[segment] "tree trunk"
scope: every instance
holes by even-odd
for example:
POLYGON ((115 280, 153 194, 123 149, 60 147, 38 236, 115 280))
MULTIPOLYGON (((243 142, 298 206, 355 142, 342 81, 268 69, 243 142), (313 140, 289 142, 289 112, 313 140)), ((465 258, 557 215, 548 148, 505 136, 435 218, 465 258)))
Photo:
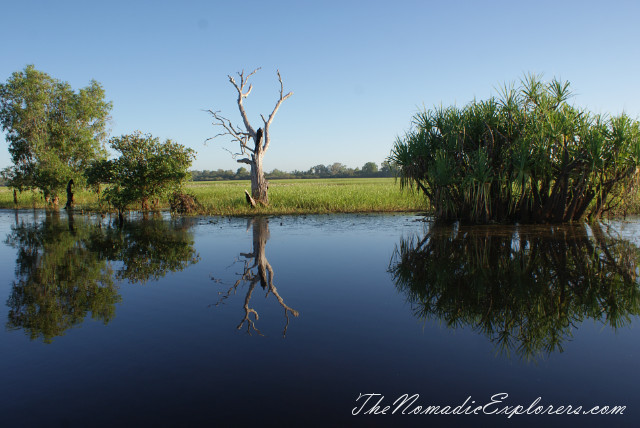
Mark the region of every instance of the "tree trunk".
POLYGON ((71 209, 73 208, 74 200, 73 187, 74 183, 72 178, 68 183, 66 191, 67 193, 67 203, 66 201, 65 209, 71 209))
POLYGON ((258 278, 263 289, 266 289, 270 285, 267 276, 267 267, 269 264, 267 260, 265 251, 266 243, 270 236, 269 231, 267 218, 259 217, 252 222, 253 228, 253 252, 255 263, 258 269, 258 278))
POLYGON ((76 235, 76 231, 75 227, 73 211, 69 211, 68 214, 67 218, 68 220, 68 226, 69 230, 74 236, 76 235))
POLYGON ((251 178, 252 196, 255 201, 264 205, 269 205, 268 192, 268 182, 265 177, 262 163, 264 152, 254 154, 251 166, 251 178))
MULTIPOLYGON (((255 202, 264 205, 268 205, 268 182, 265 177, 262 164, 264 153, 268 150, 270 143, 269 128, 282 102, 291 96, 292 91, 285 95, 281 76, 278 69, 277 73, 280 86, 280 94, 275 106, 268 118, 261 115, 265 127, 255 130, 251 125, 243 104, 243 99, 249 96, 252 89, 252 85, 245 89, 249 78, 260 69, 256 69, 247 75, 244 74, 244 70, 238 73, 240 80, 239 85, 233 76, 228 76, 231 83, 237 91, 238 95, 237 102, 246 132, 235 126, 227 119, 212 110, 208 110, 215 120, 214 125, 221 126, 224 130, 216 136, 228 135, 240 144, 240 154, 247 156, 236 161, 251 165, 251 177, 252 185, 251 196, 255 202), (255 145, 253 149, 248 144, 252 139, 255 145)), ((247 198, 248 202, 253 206, 252 201, 247 198)))
POLYGON ((252 197, 247 190, 244 190, 247 203, 253 208, 257 207, 256 206, 256 203, 254 199, 252 197))

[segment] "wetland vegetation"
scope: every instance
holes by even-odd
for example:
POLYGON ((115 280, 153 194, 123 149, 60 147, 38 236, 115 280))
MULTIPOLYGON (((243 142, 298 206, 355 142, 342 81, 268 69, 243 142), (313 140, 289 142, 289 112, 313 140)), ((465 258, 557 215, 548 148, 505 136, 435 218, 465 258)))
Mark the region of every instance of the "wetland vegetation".
MULTIPOLYGON (((269 206, 260 206, 253 208, 247 205, 243 192, 250 187, 250 182, 246 180, 208 182, 200 181, 187 183, 184 187, 185 193, 195 196, 200 205, 196 213, 212 215, 249 215, 256 214, 269 215, 372 212, 407 212, 424 211, 426 207, 425 198, 420 194, 409 192, 401 192, 393 178, 350 178, 344 179, 282 180, 270 180, 270 192, 273 196, 269 206)), ((87 189, 74 193, 76 211, 106 212, 112 208, 93 191, 87 189)), ((48 206, 39 192, 31 191, 18 192, 18 208, 44 208, 48 206)), ((0 188, 0 208, 14 208, 13 194, 9 188, 0 188)), ((169 202, 165 199, 159 199, 158 209, 169 209, 169 202)))
POLYGON ((640 160, 640 123, 624 114, 617 116, 597 115, 568 104, 571 93, 568 82, 554 80, 545 83, 538 76, 528 75, 518 87, 504 85, 499 98, 492 97, 485 101, 474 101, 463 107, 441 107, 421 112, 414 116, 411 129, 395 143, 389 160, 396 166, 403 187, 414 187, 428 197, 436 219, 443 222, 461 221, 468 223, 510 222, 531 223, 557 223, 600 218, 608 211, 627 207, 629 193, 637 194, 640 160))

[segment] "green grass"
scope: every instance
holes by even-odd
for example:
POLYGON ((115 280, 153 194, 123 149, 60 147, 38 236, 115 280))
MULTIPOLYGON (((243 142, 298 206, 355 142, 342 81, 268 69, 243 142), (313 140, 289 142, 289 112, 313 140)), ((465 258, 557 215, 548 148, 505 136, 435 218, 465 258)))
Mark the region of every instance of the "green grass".
MULTIPOLYGON (((250 191, 250 181, 189 182, 186 186, 186 191, 196 196, 202 207, 202 214, 217 215, 290 214, 333 213, 425 211, 427 205, 424 197, 419 194, 400 190, 399 185, 393 178, 353 178, 347 179, 270 180, 269 194, 270 206, 253 209, 247 205, 244 194, 245 189, 250 191)), ((89 191, 79 191, 75 193, 76 210, 93 211, 106 210, 107 206, 100 206, 97 195, 89 191)), ((18 195, 18 208, 45 208, 45 203, 39 193, 28 191, 18 195)), ((16 208, 13 202, 12 190, 8 188, 0 188, 0 208, 16 208)), ((65 194, 60 199, 60 207, 65 206, 65 194)), ((161 208, 169 208, 165 201, 161 208)))

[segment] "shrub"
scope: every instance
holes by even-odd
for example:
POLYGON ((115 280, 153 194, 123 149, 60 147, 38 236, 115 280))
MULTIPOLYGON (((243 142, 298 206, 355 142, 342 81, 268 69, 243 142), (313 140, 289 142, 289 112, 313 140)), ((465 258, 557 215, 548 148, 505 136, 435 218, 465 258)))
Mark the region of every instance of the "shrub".
POLYGON ((569 105, 566 100, 570 97, 569 83, 556 80, 544 84, 537 76, 527 76, 518 88, 505 86, 499 99, 491 98, 485 101, 474 101, 463 108, 451 107, 422 111, 414 116, 411 129, 395 142, 389 161, 394 164, 402 187, 418 189, 427 196, 438 220, 478 223, 496 222, 562 222, 598 218, 621 202, 623 186, 637 175, 640 158, 640 124, 624 114, 614 117, 596 115, 569 105))
POLYGON ((186 193, 179 191, 175 191, 169 199, 170 208, 171 212, 182 214, 190 214, 198 212, 201 206, 197 199, 194 195, 186 193))
POLYGON ((157 203, 158 199, 179 190, 184 182, 189 178, 188 170, 195 155, 194 151, 170 140, 160 143, 158 138, 136 132, 136 133, 110 139, 110 146, 121 154, 119 158, 111 160, 95 162, 86 172, 88 183, 94 185, 100 183, 111 184, 103 191, 103 197, 121 213, 135 203, 140 203, 142 211, 148 211, 150 201, 157 203))

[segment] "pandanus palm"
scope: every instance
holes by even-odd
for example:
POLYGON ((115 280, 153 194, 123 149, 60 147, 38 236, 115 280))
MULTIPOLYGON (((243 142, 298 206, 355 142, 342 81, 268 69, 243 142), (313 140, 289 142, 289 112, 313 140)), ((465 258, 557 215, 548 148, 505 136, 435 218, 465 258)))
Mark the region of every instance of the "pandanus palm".
POLYGON ((395 164, 401 186, 418 189, 426 194, 438 219, 448 221, 459 220, 475 223, 514 221, 525 222, 562 222, 579 220, 587 216, 595 220, 614 205, 623 185, 637 174, 640 157, 640 125, 624 114, 616 117, 593 115, 568 104, 571 94, 569 84, 555 79, 546 84, 537 76, 530 75, 523 79, 519 88, 505 85, 500 92, 500 97, 482 101, 474 101, 462 108, 452 107, 422 111, 414 116, 411 129, 395 142, 389 161, 395 164))

